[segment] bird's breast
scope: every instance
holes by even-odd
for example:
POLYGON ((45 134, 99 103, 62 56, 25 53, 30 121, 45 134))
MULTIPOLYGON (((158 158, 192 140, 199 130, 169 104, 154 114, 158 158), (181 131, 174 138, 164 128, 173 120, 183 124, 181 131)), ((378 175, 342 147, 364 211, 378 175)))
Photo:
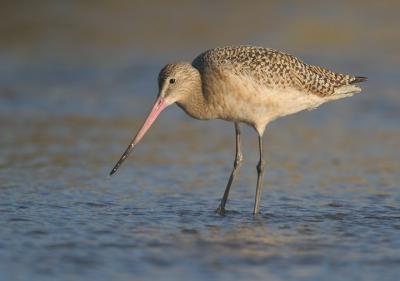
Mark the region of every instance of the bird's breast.
POLYGON ((216 116, 221 119, 238 122, 242 122, 250 124, 257 128, 264 127, 269 122, 281 116, 297 112, 305 109, 314 108, 325 101, 317 96, 308 94, 292 88, 274 88, 266 86, 256 80, 251 76, 241 75, 237 75, 231 72, 222 72, 215 75, 207 76, 203 84, 204 95, 210 107, 216 116))

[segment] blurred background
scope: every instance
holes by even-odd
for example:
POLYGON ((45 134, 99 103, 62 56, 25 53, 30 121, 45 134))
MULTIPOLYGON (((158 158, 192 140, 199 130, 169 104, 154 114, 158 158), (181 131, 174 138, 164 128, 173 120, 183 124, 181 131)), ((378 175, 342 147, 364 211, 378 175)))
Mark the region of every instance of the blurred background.
POLYGON ((91 278, 101 280, 164 279, 218 280, 246 278, 280 280, 397 280, 400 266, 400 190, 400 70, 399 1, 209 1, 0 1, 0 280, 73 280, 91 278), (255 189, 256 137, 251 129, 245 129, 244 140, 245 163, 238 182, 232 189, 227 216, 222 218, 214 214, 225 187, 232 163, 234 150, 234 132, 232 124, 222 121, 199 121, 191 119, 175 106, 165 111, 141 144, 115 177, 109 178, 108 173, 128 143, 150 108, 157 93, 157 74, 165 63, 183 60, 190 61, 204 50, 219 46, 241 44, 257 45, 279 49, 302 58, 305 62, 326 67, 336 71, 369 77, 362 94, 325 105, 311 112, 303 112, 272 123, 266 133, 267 168, 262 215, 255 219, 251 214, 255 189))

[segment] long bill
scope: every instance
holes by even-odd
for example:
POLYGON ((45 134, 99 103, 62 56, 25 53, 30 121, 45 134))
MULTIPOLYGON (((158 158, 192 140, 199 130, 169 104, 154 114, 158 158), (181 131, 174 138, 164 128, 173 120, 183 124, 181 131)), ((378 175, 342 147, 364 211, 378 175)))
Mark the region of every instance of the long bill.
POLYGON ((114 174, 124 161, 129 155, 134 148, 140 141, 162 111, 166 108, 168 104, 166 103, 164 98, 160 97, 158 97, 152 109, 142 126, 125 151, 110 173, 110 176, 114 174))

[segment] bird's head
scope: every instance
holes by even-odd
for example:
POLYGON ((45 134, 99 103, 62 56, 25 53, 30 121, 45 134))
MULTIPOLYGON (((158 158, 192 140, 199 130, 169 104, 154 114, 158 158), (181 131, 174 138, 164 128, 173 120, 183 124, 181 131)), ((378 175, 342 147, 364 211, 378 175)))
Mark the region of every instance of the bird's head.
POLYGON ((173 64, 167 64, 160 72, 158 78, 159 92, 154 105, 151 111, 141 127, 123 154, 110 173, 110 175, 114 174, 133 149, 139 142, 154 122, 160 113, 168 106, 175 103, 184 102, 191 97, 189 96, 199 84, 199 72, 189 63, 177 63, 173 64))
POLYGON ((177 102, 182 102, 189 98, 194 89, 194 88, 198 86, 199 76, 199 72, 189 63, 180 62, 182 63, 167 64, 160 72, 158 77, 159 93, 159 97, 165 100, 168 105, 177 102))

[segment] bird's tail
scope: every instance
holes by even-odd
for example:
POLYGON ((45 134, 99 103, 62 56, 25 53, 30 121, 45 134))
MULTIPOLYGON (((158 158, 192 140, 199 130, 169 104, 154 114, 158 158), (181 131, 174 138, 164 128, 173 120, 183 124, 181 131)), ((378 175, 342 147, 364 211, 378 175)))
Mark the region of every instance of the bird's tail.
POLYGON ((346 84, 335 89, 335 95, 341 96, 343 95, 350 96, 354 94, 359 93, 361 92, 361 88, 357 85, 354 84, 359 83, 367 80, 367 78, 366 77, 356 76, 355 77, 351 77, 347 84, 346 84))
POLYGON ((350 80, 349 84, 354 84, 366 81, 369 79, 366 77, 360 76, 356 76, 351 80, 350 80))
POLYGON ((367 81, 367 77, 359 76, 347 76, 348 78, 347 83, 335 89, 335 95, 341 96, 343 95, 347 96, 351 96, 354 94, 359 93, 361 92, 361 88, 357 85, 354 85, 361 82, 367 81))

